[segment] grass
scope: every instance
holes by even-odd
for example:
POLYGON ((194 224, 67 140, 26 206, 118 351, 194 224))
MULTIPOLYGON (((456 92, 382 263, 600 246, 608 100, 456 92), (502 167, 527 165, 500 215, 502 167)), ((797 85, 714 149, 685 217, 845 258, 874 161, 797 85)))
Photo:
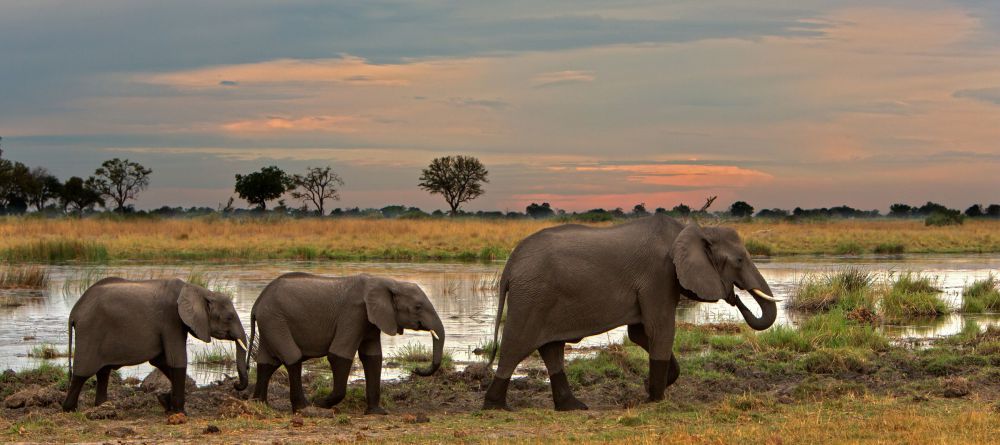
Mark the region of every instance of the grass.
POLYGON ((824 311, 836 306, 849 311, 860 307, 874 312, 876 297, 874 288, 877 278, 876 273, 870 270, 856 267, 852 267, 841 271, 817 275, 807 275, 800 282, 796 289, 790 296, 788 307, 793 309, 805 311, 824 311))
POLYGON ((53 359, 67 357, 68 355, 67 351, 59 349, 53 345, 49 344, 43 344, 32 347, 28 353, 28 357, 44 359, 53 359))
POLYGON ((186 271, 167 268, 156 268, 120 270, 103 266, 83 268, 79 273, 67 278, 63 284, 63 290, 65 294, 82 294, 97 282, 105 278, 114 277, 137 281, 146 280, 179 278, 188 283, 194 284, 218 292, 227 293, 228 282, 219 278, 213 274, 199 269, 193 269, 186 271))
POLYGON ((0 289, 43 289, 47 287, 49 278, 46 268, 42 266, 29 264, 25 265, 16 265, 11 264, 0 267, 0 289))
POLYGON ((950 308, 939 296, 941 290, 935 287, 930 277, 922 276, 910 273, 902 273, 892 283, 881 300, 881 311, 886 320, 892 322, 898 322, 914 318, 932 318, 950 313, 950 308))
MULTIPOLYGON (((186 261, 194 260, 247 261, 271 259, 328 260, 503 260, 518 242, 534 232, 561 223, 557 220, 405 219, 352 219, 232 218, 206 217, 186 219, 114 219, 110 218, 50 219, 2 217, 0 221, 0 258, 13 262, 58 263, 73 261, 97 262, 133 260, 186 261)), ((741 234, 750 252, 757 255, 822 254, 859 254, 875 251, 878 246, 903 246, 910 253, 971 253, 1000 252, 1000 220, 973 219, 960 226, 924 226, 920 220, 872 220, 836 220, 793 222, 778 220, 758 220, 727 223, 741 234)), ((586 223, 606 227, 619 221, 586 223)))
MULTIPOLYGON (((398 363, 411 371, 418 367, 425 367, 429 365, 433 357, 431 348, 421 344, 415 343, 407 343, 396 350, 390 357, 390 361, 398 363)), ((454 362, 451 353, 445 350, 442 357, 441 369, 448 370, 454 369, 454 362)))
POLYGON ((222 344, 211 343, 207 348, 195 351, 191 356, 190 363, 198 364, 217 365, 231 365, 235 363, 235 352, 231 349, 222 344))
POLYGON ((876 254, 887 255, 896 255, 903 254, 906 250, 905 245, 900 242, 895 242, 891 243, 882 243, 878 244, 873 248, 872 252, 876 254))
POLYGON ((963 296, 962 311, 969 313, 996 312, 1000 312, 1000 281, 991 273, 987 278, 973 282, 973 283, 963 288, 963 296))

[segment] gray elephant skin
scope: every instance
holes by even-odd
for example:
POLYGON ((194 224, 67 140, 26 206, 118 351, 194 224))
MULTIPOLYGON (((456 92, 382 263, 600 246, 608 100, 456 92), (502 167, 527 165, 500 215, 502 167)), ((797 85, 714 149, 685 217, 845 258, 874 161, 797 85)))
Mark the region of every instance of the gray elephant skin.
POLYGON ((316 404, 327 409, 340 402, 346 394, 346 385, 355 354, 359 357, 365 373, 367 414, 386 414, 380 403, 380 391, 382 359, 380 332, 390 335, 402 334, 405 329, 428 331, 434 336, 432 362, 429 368, 414 370, 418 375, 429 376, 441 366, 445 335, 443 325, 430 300, 416 284, 362 274, 348 277, 327 277, 304 273, 288 273, 274 280, 262 292, 251 311, 251 345, 258 327, 260 332, 259 347, 256 351, 257 375, 253 398, 266 402, 270 376, 283 364, 288 372, 292 410, 297 412, 308 405, 301 383, 302 363, 305 359, 327 357, 333 374, 332 390, 329 396, 316 404))
POLYGON ((121 367, 148 362, 166 375, 171 382, 171 392, 157 396, 168 412, 183 412, 187 357, 187 337, 189 332, 203 342, 210 342, 212 338, 235 341, 239 382, 234 385, 238 391, 247 388, 246 334, 230 297, 178 279, 135 281, 118 278, 107 278, 96 283, 87 290, 75 304, 69 316, 69 351, 72 358, 70 365, 70 389, 62 406, 67 412, 76 409, 80 392, 85 382, 93 375, 97 376, 95 406, 107 401, 107 386, 110 372, 121 367), (74 331, 76 336, 74 353, 74 331))
POLYGON ((497 335, 506 300, 507 308, 496 374, 487 391, 484 403, 485 409, 507 409, 507 388, 514 369, 531 352, 538 350, 550 376, 554 405, 557 410, 588 409, 571 392, 564 370, 564 345, 624 325, 628 325, 628 338, 649 352, 649 379, 647 388, 650 401, 662 400, 665 388, 678 378, 679 366, 672 352, 675 329, 675 314, 681 295, 698 301, 713 302, 722 299, 737 307, 751 328, 762 331, 773 324, 777 310, 770 288, 753 263, 737 233, 728 227, 700 227, 695 223, 685 224, 664 215, 655 215, 612 227, 598 228, 579 225, 564 225, 542 230, 522 240, 509 257, 499 282, 499 301, 494 339, 497 335), (734 287, 749 291, 763 311, 758 318, 737 297, 734 287))

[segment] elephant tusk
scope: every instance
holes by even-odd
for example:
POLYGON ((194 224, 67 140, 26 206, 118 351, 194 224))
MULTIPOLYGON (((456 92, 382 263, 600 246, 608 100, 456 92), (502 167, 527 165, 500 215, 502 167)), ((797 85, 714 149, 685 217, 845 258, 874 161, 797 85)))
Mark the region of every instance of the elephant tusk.
POLYGON ((439 340, 440 339, 438 335, 435 330, 430 330, 430 332, 435 340, 439 340))
POLYGON ((773 297, 765 293, 759 289, 754 288, 750 291, 757 296, 763 299, 774 302, 779 302, 784 300, 782 299, 773 297))
POLYGON ((247 346, 245 344, 242 339, 236 339, 236 341, 244 350, 248 350, 247 346))

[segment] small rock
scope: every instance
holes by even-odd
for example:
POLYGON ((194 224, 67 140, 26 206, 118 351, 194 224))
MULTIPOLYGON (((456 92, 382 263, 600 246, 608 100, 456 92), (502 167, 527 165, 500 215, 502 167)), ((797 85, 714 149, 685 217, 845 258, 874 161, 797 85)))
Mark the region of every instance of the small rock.
POLYGON ((167 425, 180 425, 186 423, 187 421, 186 415, 183 413, 175 413, 167 417, 167 425))
POLYGON ((84 413, 84 416, 88 419, 92 420, 113 419, 118 417, 117 407, 112 403, 106 402, 98 406, 87 409, 84 413))
POLYGON ((300 427, 304 425, 304 420, 302 416, 300 415, 296 415, 294 416, 293 416, 290 422, 293 427, 300 427))
POLYGON ((133 436, 137 434, 136 431, 128 427, 120 426, 122 427, 116 427, 108 430, 104 433, 108 436, 118 438, 123 438, 133 436))
POLYGON ((203 430, 203 434, 216 434, 221 432, 221 430, 215 425, 210 424, 206 426, 207 427, 203 430))

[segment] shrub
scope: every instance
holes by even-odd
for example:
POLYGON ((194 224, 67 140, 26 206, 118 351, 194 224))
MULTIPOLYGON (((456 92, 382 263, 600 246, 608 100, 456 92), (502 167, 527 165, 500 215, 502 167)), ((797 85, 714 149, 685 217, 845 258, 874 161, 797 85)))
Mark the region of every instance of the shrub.
POLYGON ((962 312, 979 313, 986 311, 995 312, 1000 310, 1000 281, 992 274, 985 279, 976 281, 970 285, 963 288, 963 295, 962 312))
POLYGON ((925 226, 939 226, 960 225, 964 223, 964 216, 957 210, 947 209, 945 210, 939 210, 934 212, 925 219, 925 226))
POLYGON ((936 288, 929 277, 917 276, 910 273, 906 273, 899 276, 881 299, 881 308, 884 318, 891 321, 899 321, 914 317, 935 317, 949 313, 951 308, 938 296, 940 289, 936 288))

